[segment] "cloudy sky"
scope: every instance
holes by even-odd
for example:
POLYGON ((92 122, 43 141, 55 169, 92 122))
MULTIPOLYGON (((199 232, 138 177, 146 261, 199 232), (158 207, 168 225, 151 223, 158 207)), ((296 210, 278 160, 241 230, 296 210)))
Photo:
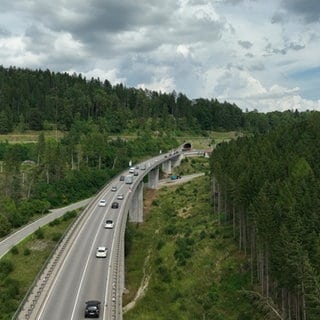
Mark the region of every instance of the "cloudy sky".
POLYGON ((261 112, 292 110, 320 110, 320 0, 314 0, 54 0, 0 0, 0 64, 5 67, 13 66, 34 69, 47 69, 57 72, 81 73, 85 78, 99 77, 102 82, 106 78, 114 85, 121 82, 128 87, 139 87, 158 91, 183 93, 190 99, 202 97, 235 103, 244 110, 257 110, 261 112))

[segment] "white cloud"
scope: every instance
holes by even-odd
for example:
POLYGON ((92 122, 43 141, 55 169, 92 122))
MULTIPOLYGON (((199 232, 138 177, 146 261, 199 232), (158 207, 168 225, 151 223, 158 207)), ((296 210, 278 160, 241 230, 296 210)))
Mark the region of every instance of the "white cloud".
POLYGON ((161 92, 172 92, 175 88, 174 83, 174 79, 172 78, 153 78, 151 82, 147 84, 142 83, 137 85, 138 88, 161 92))
MULTIPOLYGON (((126 83, 126 79, 122 77, 119 76, 119 71, 116 69, 105 70, 97 68, 96 68, 81 74, 87 79, 95 78, 99 78, 102 82, 105 80, 107 80, 113 85, 120 83, 126 83)), ((69 70, 68 73, 70 74, 77 73, 75 70, 69 70)))
POLYGON ((218 93, 217 98, 221 101, 228 101, 232 103, 235 103, 244 110, 248 109, 249 111, 256 109, 263 112, 292 110, 296 109, 300 111, 311 110, 320 110, 320 100, 316 101, 302 98, 300 94, 300 88, 298 87, 287 88, 276 84, 266 88, 259 80, 254 78, 249 72, 237 69, 231 68, 231 70, 220 70, 218 77, 213 81, 215 85, 212 91, 218 93))
POLYGON ((74 39, 70 33, 63 33, 56 37, 54 43, 54 47, 53 45, 56 54, 67 55, 82 55, 83 53, 83 45, 78 41, 74 39))
MULTIPOLYGON (((259 110, 263 112, 280 111, 293 110, 291 111, 298 110, 298 111, 315 110, 320 111, 320 100, 316 101, 312 100, 304 99, 299 95, 283 95, 279 98, 264 98, 246 99, 245 103, 247 110, 259 110)), ((240 105, 244 102, 240 100, 233 100, 240 105)))
POLYGON ((24 49, 23 41, 22 41, 21 37, 9 37, 11 38, 0 39, 0 50, 1 54, 5 57, 10 54, 12 54, 16 52, 22 52, 24 49))
POLYGON ((170 73, 169 73, 167 68, 163 68, 159 67, 160 68, 155 68, 153 71, 153 75, 148 83, 140 83, 136 86, 139 88, 152 90, 156 91, 167 92, 171 92, 176 89, 175 88, 175 82, 174 78, 170 76, 170 73))
POLYGON ((36 54, 32 52, 27 50, 23 38, 19 36, 14 36, 9 38, 3 39, 0 38, 0 57, 3 64, 4 61, 7 65, 20 67, 24 67, 37 64, 44 58, 44 54, 36 54))
POLYGON ((181 44, 177 46, 176 52, 186 58, 186 57, 190 56, 191 52, 190 54, 190 50, 189 47, 190 46, 181 44))

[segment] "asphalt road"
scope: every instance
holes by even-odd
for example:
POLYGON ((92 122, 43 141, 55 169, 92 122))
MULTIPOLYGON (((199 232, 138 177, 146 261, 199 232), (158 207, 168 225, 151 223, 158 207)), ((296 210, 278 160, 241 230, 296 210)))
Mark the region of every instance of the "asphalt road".
POLYGON ((71 211, 80 208, 84 207, 92 200, 89 198, 67 206, 62 208, 52 210, 41 218, 32 223, 29 224, 18 230, 2 240, 0 243, 0 258, 6 254, 12 247, 16 245, 20 242, 26 237, 34 232, 39 228, 45 225, 66 213, 67 211, 71 211))
POLYGON ((110 285, 107 280, 111 278, 109 272, 113 262, 112 257, 113 247, 117 237, 113 237, 123 213, 123 208, 121 205, 126 199, 129 193, 129 185, 119 181, 117 183, 118 190, 112 193, 111 188, 108 188, 102 198, 106 200, 106 207, 94 206, 85 223, 80 230, 63 263, 49 290, 44 304, 38 312, 37 319, 49 320, 64 319, 72 320, 84 319, 85 302, 89 300, 97 300, 101 301, 101 309, 100 318, 107 319, 106 314, 108 312, 107 305, 110 305, 109 298, 107 292, 110 285), (95 258, 97 246, 106 246, 108 250, 107 258, 95 258), (113 220, 115 224, 114 229, 105 229, 104 224, 107 219, 113 220), (112 209, 110 204, 114 201, 119 202, 120 206, 118 209, 112 209), (116 200, 117 193, 122 193, 126 196, 124 200, 116 200))
POLYGON ((206 173, 195 173, 197 174, 192 174, 183 176, 182 175, 180 179, 172 180, 170 179, 172 178, 168 178, 160 180, 158 184, 158 188, 160 188, 164 186, 168 186, 172 185, 185 183, 193 179, 204 175, 206 173))

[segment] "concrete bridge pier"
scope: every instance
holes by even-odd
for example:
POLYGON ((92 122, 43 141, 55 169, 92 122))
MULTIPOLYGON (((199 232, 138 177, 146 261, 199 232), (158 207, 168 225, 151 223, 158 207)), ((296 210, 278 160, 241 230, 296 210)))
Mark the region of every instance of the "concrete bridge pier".
POLYGON ((172 172, 171 164, 171 160, 169 160, 162 163, 162 171, 167 174, 171 174, 172 172))
POLYGON ((129 220, 132 222, 143 222, 143 186, 144 184, 142 180, 134 191, 133 196, 132 194, 131 206, 129 210, 129 220))
POLYGON ((152 170, 148 173, 148 188, 152 189, 156 189, 158 185, 159 179, 159 168, 158 166, 152 170))
POLYGON ((183 154, 179 154, 178 156, 171 158, 171 166, 174 167, 180 166, 182 159, 183 161, 184 156, 183 154))

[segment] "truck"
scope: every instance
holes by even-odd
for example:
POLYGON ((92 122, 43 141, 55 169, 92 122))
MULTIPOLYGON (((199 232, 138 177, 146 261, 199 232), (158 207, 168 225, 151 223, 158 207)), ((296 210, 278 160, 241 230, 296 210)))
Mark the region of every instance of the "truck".
POLYGON ((125 176, 125 180, 124 180, 126 184, 132 184, 133 182, 133 175, 129 174, 131 175, 127 175, 125 176))

